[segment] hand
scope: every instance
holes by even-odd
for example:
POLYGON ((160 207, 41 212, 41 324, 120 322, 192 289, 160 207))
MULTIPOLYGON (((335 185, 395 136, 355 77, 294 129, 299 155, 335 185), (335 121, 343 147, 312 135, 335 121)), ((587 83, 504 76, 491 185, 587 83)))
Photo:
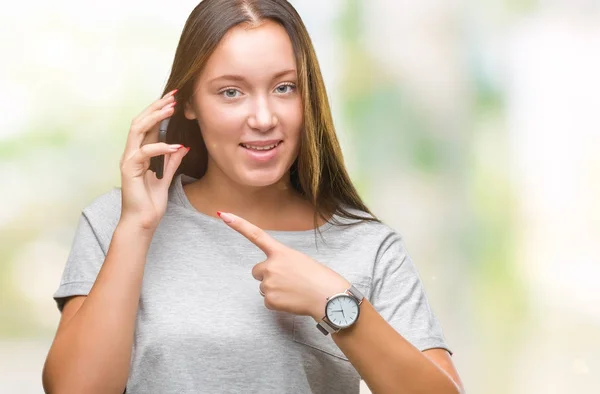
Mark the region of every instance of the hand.
POLYGON ((237 231, 253 243, 266 254, 267 259, 255 265, 252 270, 252 274, 255 279, 261 282, 260 289, 265 295, 264 300, 265 306, 269 309, 287 312, 298 315, 312 316, 318 322, 323 318, 328 297, 343 292, 350 287, 350 283, 336 272, 306 255, 284 245, 274 239, 263 230, 243 219, 230 213, 219 213, 220 218, 232 228, 237 231))
POLYGON ((132 222, 147 230, 154 230, 162 218, 166 210, 169 186, 173 177, 183 158, 190 149, 179 144, 171 145, 163 143, 155 143, 143 144, 148 140, 156 140, 158 122, 173 115, 175 105, 174 90, 152 104, 142 112, 132 121, 125 149, 120 162, 122 185, 122 203, 121 220, 132 222), (155 173, 149 170, 151 157, 165 154, 165 164, 164 175, 162 179, 157 179, 155 173))

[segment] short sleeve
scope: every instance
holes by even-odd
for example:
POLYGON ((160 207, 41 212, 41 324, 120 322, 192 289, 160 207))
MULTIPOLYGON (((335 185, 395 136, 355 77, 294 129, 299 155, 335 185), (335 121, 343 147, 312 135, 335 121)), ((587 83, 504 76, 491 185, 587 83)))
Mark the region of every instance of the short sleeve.
POLYGON ((59 310, 62 311, 66 298, 79 295, 88 295, 93 285, 106 256, 98 236, 94 230, 86 214, 81 214, 72 245, 63 273, 59 287, 53 296, 57 304, 59 310))
POLYGON ((373 279, 370 302, 385 320, 408 341, 421 351, 433 348, 442 348, 453 354, 445 342, 440 324, 432 311, 426 296, 425 291, 417 270, 405 249, 401 237, 396 234, 388 238, 382 247, 383 251, 374 266, 373 279))

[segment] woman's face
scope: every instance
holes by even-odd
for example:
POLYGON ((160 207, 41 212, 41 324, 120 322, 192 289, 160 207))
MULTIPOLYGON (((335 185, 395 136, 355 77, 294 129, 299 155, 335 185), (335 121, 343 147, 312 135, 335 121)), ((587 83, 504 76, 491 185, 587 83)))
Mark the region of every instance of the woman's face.
POLYGON ((297 88, 297 70, 292 44, 284 28, 275 22, 267 21, 258 26, 250 28, 246 25, 236 26, 227 33, 209 59, 203 71, 197 80, 191 102, 185 105, 185 116, 189 119, 197 119, 209 154, 209 172, 217 169, 235 182, 247 186, 267 186, 278 182, 287 172, 298 155, 303 119, 302 101, 297 88))

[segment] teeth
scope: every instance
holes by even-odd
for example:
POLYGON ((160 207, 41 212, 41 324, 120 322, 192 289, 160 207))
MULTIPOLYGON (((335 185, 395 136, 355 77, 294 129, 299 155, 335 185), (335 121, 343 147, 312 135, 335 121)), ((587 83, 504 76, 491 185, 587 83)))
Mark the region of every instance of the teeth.
POLYGON ((244 147, 248 149, 256 150, 260 151, 264 150, 268 150, 272 149, 278 145, 279 143, 280 142, 267 146, 254 146, 243 144, 241 145, 244 147))

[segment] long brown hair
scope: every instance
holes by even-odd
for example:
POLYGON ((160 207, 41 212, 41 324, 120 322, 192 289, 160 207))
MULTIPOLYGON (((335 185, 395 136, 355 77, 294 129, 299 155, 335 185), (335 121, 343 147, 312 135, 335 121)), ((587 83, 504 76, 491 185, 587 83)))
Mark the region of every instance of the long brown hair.
MULTIPOLYGON (((333 213, 347 219, 379 221, 369 210, 359 196, 349 177, 344 164, 340 146, 335 131, 327 95, 320 69, 310 37, 300 17, 292 5, 285 0, 203 0, 193 10, 187 20, 179 41, 169 78, 163 95, 177 87, 176 99, 178 103, 191 102, 195 80, 202 71, 208 59, 229 29, 243 23, 255 25, 268 18, 284 27, 292 42, 298 71, 298 88, 302 98, 304 119, 299 155, 289 170, 292 186, 315 207, 315 226, 319 217, 328 220, 333 213), (354 214, 348 208, 363 211, 368 215, 354 214)), ((177 172, 200 179, 205 173, 207 164, 207 151, 197 121, 186 119, 183 113, 183 105, 178 105, 169 125, 167 141, 171 143, 181 143, 191 148, 177 172)))

